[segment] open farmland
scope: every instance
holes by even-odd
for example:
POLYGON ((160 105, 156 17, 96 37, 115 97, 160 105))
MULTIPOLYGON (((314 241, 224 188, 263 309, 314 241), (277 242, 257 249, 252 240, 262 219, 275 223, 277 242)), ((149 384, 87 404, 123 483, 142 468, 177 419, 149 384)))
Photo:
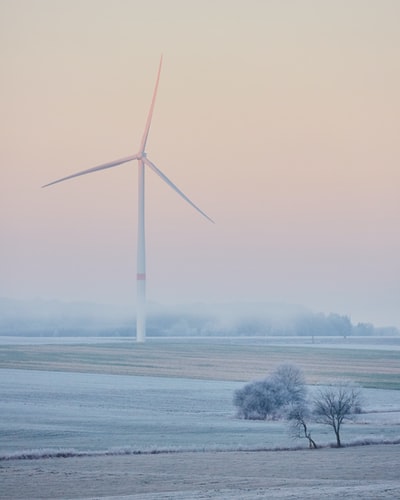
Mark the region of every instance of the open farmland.
MULTIPOLYGON (((252 422, 234 419, 231 401, 233 391, 241 382, 264 376, 283 362, 295 363, 304 370, 307 381, 315 384, 343 377, 377 389, 366 389, 369 413, 362 415, 362 421, 343 427, 344 442, 366 442, 365 438, 372 438, 372 442, 398 442, 398 391, 378 389, 400 389, 400 350, 312 345, 308 346, 256 344, 198 340, 181 341, 151 340, 145 344, 123 341, 110 343, 0 345, 0 366, 2 375, 3 455, 1 462, 1 494, 7 499, 44 498, 121 498, 136 500, 252 499, 271 498, 389 499, 400 497, 398 470, 399 445, 393 444, 348 447, 341 449, 321 448, 317 450, 261 451, 279 446, 306 445, 290 442, 284 422, 252 422), (67 458, 44 458, 51 449, 71 451, 67 458), (21 459, 28 448, 30 458, 21 459)), ((328 429, 317 427, 313 431, 320 445, 333 440, 328 429)))
POLYGON ((2 490, 8 499, 45 498, 105 499, 144 500, 198 500, 213 499, 217 500, 304 499, 351 499, 368 500, 400 498, 400 482, 398 476, 399 445, 380 445, 354 448, 264 452, 213 452, 123 456, 89 457, 9 461, 2 465, 2 490))
POLYGON ((70 345, 54 344, 32 345, 0 345, 0 368, 65 371, 133 375, 178 377, 234 381, 246 381, 264 376, 282 363, 294 363, 304 371, 307 382, 311 384, 321 384, 340 378, 351 380, 365 387, 400 389, 400 350, 349 347, 345 348, 312 345, 308 346, 252 344, 237 344, 210 340, 209 342, 190 340, 170 342, 167 340, 137 344, 133 341, 104 344, 78 344, 70 345))

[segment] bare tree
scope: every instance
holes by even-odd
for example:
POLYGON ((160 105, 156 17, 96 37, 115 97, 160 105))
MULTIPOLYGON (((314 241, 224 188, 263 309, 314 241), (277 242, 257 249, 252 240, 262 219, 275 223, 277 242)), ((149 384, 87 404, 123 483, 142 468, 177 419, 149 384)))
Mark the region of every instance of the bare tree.
POLYGON ((328 387, 320 390, 314 398, 314 407, 313 412, 317 422, 331 426, 335 434, 337 447, 341 447, 340 431, 343 423, 347 420, 352 420, 356 414, 361 412, 361 394, 360 389, 351 385, 342 383, 337 385, 328 387))
POLYGON ((288 413, 287 418, 289 422, 289 430, 291 435, 295 438, 305 438, 308 440, 310 448, 314 449, 318 448, 316 442, 312 439, 310 430, 308 426, 308 422, 312 417, 309 407, 306 403, 299 403, 301 404, 294 405, 290 408, 288 413))
POLYGON ((297 366, 290 364, 282 364, 274 371, 271 377, 271 380, 273 384, 277 389, 281 396, 283 405, 299 403, 304 401, 307 393, 306 385, 304 376, 301 370, 297 366))

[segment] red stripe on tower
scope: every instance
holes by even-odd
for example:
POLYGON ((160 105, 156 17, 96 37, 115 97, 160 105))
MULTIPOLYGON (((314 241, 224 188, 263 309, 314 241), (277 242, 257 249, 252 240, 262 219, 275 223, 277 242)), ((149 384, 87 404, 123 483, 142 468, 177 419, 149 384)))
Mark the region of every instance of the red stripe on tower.
POLYGON ((137 273, 137 280, 146 280, 146 274, 144 273, 137 273))

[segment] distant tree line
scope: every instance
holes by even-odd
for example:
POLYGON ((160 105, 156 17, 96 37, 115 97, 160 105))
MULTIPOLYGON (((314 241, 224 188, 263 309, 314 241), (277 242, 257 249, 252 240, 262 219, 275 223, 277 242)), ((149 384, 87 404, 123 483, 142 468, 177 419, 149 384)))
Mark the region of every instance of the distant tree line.
MULTIPOLYGON (((368 323, 352 324, 349 316, 332 313, 327 315, 320 313, 314 314, 303 308, 283 308, 278 315, 271 305, 258 304, 252 310, 243 311, 234 304, 225 306, 181 308, 149 308, 147 327, 149 336, 301 336, 305 337, 332 336, 368 336, 381 335, 391 336, 400 335, 399 330, 393 327, 378 328, 368 323)), ((96 336, 135 336, 135 316, 129 308, 85 303, 64 303, 56 301, 19 301, 0 298, 0 335, 14 335, 75 336, 79 335, 96 336)))
POLYGON ((149 315, 148 324, 149 335, 160 336, 210 336, 214 335, 223 336, 296 336, 303 337, 336 336, 346 337, 353 336, 393 336, 400 335, 400 331, 394 327, 383 327, 379 328, 369 323, 359 323, 354 326, 348 316, 333 313, 326 315, 322 313, 298 315, 279 322, 267 317, 238 317, 229 321, 221 319, 216 315, 182 314, 159 314, 149 315))

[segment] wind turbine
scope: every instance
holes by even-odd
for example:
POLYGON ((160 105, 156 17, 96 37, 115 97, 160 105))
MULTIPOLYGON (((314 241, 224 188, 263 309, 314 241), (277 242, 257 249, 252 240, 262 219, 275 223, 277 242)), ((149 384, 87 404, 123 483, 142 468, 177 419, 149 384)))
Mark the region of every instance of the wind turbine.
POLYGON ((137 245, 137 306, 136 329, 136 338, 137 342, 144 342, 146 335, 146 269, 145 246, 145 193, 144 189, 145 171, 145 166, 154 172, 188 203, 203 216, 211 222, 215 222, 209 217, 186 196, 154 163, 149 160, 145 151, 157 93, 162 64, 162 57, 161 57, 158 70, 156 82, 148 115, 139 150, 136 154, 90 168, 59 179, 42 186, 43 188, 80 176, 118 166, 134 160, 138 161, 138 223, 137 228, 138 232, 137 245))

